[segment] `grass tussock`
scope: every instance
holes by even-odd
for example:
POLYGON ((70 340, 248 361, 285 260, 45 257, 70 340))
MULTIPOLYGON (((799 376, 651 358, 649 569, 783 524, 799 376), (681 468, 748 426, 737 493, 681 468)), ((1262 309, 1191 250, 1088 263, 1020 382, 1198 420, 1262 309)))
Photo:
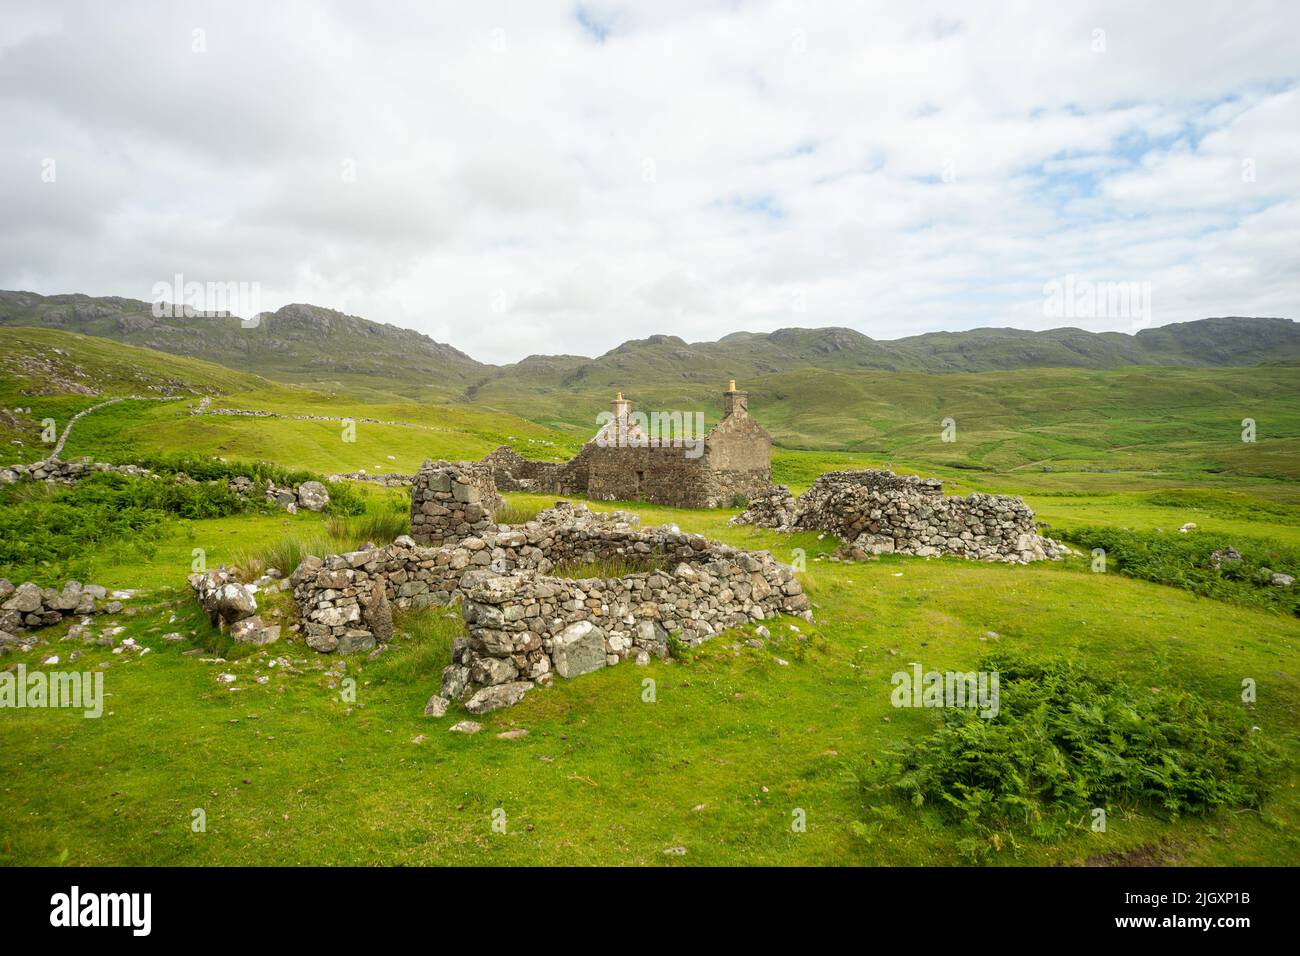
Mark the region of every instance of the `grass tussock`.
POLYGON ((551 572, 556 577, 578 580, 591 579, 609 579, 661 569, 663 564, 662 558, 651 555, 643 556, 615 556, 595 558, 590 560, 562 562, 556 565, 551 572))
POLYGON ((312 531, 293 533, 263 547, 240 554, 236 562, 246 575, 257 576, 272 567, 289 575, 307 555, 324 556, 358 549, 369 542, 381 547, 388 545, 396 538, 409 532, 409 519, 405 513, 398 513, 390 509, 367 510, 358 516, 330 515, 322 526, 312 531))
POLYGON ((506 500, 504 504, 494 513, 494 520, 499 524, 520 525, 532 520, 543 510, 543 506, 539 504, 506 500))

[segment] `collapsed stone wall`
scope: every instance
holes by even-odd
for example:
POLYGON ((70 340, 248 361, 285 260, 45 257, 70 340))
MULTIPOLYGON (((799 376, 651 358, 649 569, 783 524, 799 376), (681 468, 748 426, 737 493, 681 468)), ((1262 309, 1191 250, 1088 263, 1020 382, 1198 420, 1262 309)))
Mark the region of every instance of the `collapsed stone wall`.
POLYGON ((456 541, 491 528, 495 513, 503 503, 497 492, 491 465, 478 462, 463 462, 453 465, 446 461, 433 462, 426 460, 412 483, 411 536, 418 545, 435 546, 451 541, 456 541))
POLYGON ((65 616, 82 616, 103 613, 115 613, 122 609, 121 599, 133 596, 133 591, 115 591, 112 595, 102 586, 69 580, 60 588, 42 588, 33 582, 24 582, 16 586, 6 579, 0 579, 0 655, 31 640, 24 636, 28 628, 35 629, 59 623, 65 616))
POLYGON ((724 395, 724 415, 714 428, 691 439, 688 420, 681 420, 664 435, 655 427, 646 430, 647 418, 631 413, 631 402, 618 393, 612 405, 611 419, 567 462, 536 461, 526 458, 509 446, 501 446, 482 460, 493 472, 497 486, 504 490, 583 496, 598 500, 642 500, 676 507, 711 508, 761 493, 770 483, 771 436, 748 414, 747 393, 736 389, 733 381, 724 395))
POLYGON ((33 462, 29 464, 15 463, 0 468, 0 483, 11 484, 26 480, 43 481, 53 484, 73 484, 83 476, 94 473, 113 473, 159 480, 160 476, 140 466, 130 464, 120 465, 103 462, 94 462, 87 456, 67 462, 52 456, 46 459, 33 462))
MULTIPOLYGON (((88 456, 67 462, 52 456, 47 459, 27 464, 13 464, 0 469, 0 484, 12 484, 27 480, 40 481, 53 485, 74 485, 83 477, 97 473, 110 473, 161 481, 165 478, 139 465, 94 462, 88 456)), ((237 475, 225 482, 230 490, 245 498, 261 494, 264 500, 292 513, 301 508, 313 511, 323 511, 330 503, 329 491, 323 483, 313 480, 300 483, 295 487, 277 486, 269 480, 260 484, 245 476, 237 475)), ((170 476, 170 480, 180 484, 198 484, 197 480, 181 471, 170 476)), ((214 479, 208 484, 217 484, 220 479, 214 479)))
POLYGON ((534 685, 548 683, 556 675, 567 679, 635 657, 640 662, 667 655, 669 634, 693 646, 731 627, 785 613, 809 617, 809 603, 791 568, 778 564, 767 552, 749 553, 700 538, 654 529, 623 543, 664 556, 678 550, 678 564, 666 559, 662 568, 612 578, 575 580, 521 571, 467 582, 463 611, 469 636, 453 648, 453 662, 443 671, 441 697, 462 700, 470 713, 482 713, 515 703, 534 685))
MULTIPOLYGON (((747 552, 668 526, 640 529, 638 516, 619 512, 600 515, 562 501, 522 526, 483 524, 472 534, 433 548, 404 535, 386 547, 304 560, 291 578, 307 644, 324 653, 349 653, 369 649, 388 638, 374 630, 375 607, 415 608, 461 602, 469 636, 457 641, 441 684, 443 703, 461 699, 472 712, 481 713, 517 702, 529 688, 549 682, 554 674, 570 677, 634 657, 664 656, 670 633, 691 646, 738 624, 787 613, 810 617, 809 603, 791 568, 780 564, 767 552, 747 552), (574 580, 554 575, 557 566, 603 559, 648 569, 608 579, 574 580)), ((441 463, 423 468, 417 484, 462 505, 471 504, 437 489, 470 486, 482 494, 469 465, 441 463)))
POLYGON ((948 554, 977 559, 1027 563, 1031 561, 1058 558, 1069 550, 1036 532, 1032 511, 1020 497, 974 493, 965 497, 943 495, 941 481, 913 476, 899 476, 887 471, 866 470, 827 472, 796 500, 785 486, 777 486, 754 499, 747 510, 732 520, 733 524, 751 524, 783 531, 810 530, 833 533, 843 541, 847 555, 857 558, 889 553, 929 556, 948 554))
POLYGON ((525 458, 509 445, 502 445, 487 455, 482 461, 491 467, 497 489, 501 491, 532 492, 559 494, 577 494, 577 488, 573 481, 574 469, 571 462, 555 462, 534 460, 525 458))

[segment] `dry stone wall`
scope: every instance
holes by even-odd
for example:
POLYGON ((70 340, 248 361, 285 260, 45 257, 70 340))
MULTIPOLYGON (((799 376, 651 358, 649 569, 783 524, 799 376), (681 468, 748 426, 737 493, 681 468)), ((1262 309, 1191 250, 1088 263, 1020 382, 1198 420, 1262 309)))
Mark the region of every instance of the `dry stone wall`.
POLYGON ((411 536, 417 544, 431 546, 459 540, 492 528, 494 515, 503 503, 496 489, 491 465, 464 461, 453 465, 447 461, 431 462, 427 459, 412 483, 411 536))
MULTIPOLYGON (((389 607, 413 608, 461 602, 469 636, 454 643, 452 663, 444 671, 440 690, 443 704, 459 699, 474 714, 514 704, 532 687, 618 663, 631 657, 644 661, 667 654, 669 635, 694 646, 732 626, 785 613, 811 618, 810 604, 791 568, 780 564, 767 552, 748 552, 667 526, 641 529, 638 516, 619 512, 601 514, 562 501, 523 525, 508 526, 477 520, 472 533, 435 547, 421 545, 412 534, 383 547, 305 560, 291 577, 307 643, 322 653, 348 653, 372 648, 392 634, 389 607), (617 561, 646 570, 615 577, 577 580, 554 575, 557 566, 596 561, 617 561), (376 605, 385 608, 387 635, 376 629, 376 605)), ((415 484, 448 512, 428 534, 432 538, 449 538, 448 530, 470 524, 467 513, 470 500, 450 489, 472 486, 482 499, 495 496, 495 488, 485 488, 476 463, 440 463, 424 467, 415 484)), ((413 510, 412 528, 430 529, 429 515, 422 508, 413 510)))
POLYGON ((846 555, 857 558, 889 553, 929 556, 948 554, 977 559, 1027 563, 1031 561, 1058 558, 1068 550, 1036 532, 1032 511, 1019 497, 976 493, 965 497, 943 495, 941 481, 913 476, 898 476, 889 471, 866 470, 827 472, 796 500, 784 486, 778 486, 752 500, 748 509, 731 521, 788 531, 811 530, 833 533, 844 542, 846 555))
POLYGON ((60 589, 42 588, 33 582, 24 582, 16 586, 6 579, 0 579, 0 655, 7 653, 14 647, 23 645, 34 639, 25 636, 28 629, 36 629, 59 623, 64 617, 118 612, 122 607, 120 599, 131 596, 134 592, 120 591, 110 595, 105 587, 69 580, 60 589))

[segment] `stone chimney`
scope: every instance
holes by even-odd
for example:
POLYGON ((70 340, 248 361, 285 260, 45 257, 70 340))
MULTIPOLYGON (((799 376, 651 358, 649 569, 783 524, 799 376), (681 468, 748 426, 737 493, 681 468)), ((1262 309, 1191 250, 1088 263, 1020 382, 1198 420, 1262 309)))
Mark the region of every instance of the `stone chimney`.
POLYGON ((729 381, 727 389, 724 393, 724 418, 734 415, 739 416, 746 416, 748 409, 747 398, 748 392, 737 390, 736 381, 733 379, 729 381))
POLYGON ((621 391, 618 391, 612 403, 612 413, 616 422, 625 423, 629 416, 631 405, 630 401, 623 398, 621 391))

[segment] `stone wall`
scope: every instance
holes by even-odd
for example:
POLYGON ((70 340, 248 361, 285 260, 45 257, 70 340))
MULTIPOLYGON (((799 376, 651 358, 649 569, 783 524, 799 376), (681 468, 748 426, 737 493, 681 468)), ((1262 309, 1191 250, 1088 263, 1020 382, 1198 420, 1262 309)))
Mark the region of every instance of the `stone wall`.
POLYGON ((965 497, 943 495, 940 481, 912 476, 896 476, 891 471, 833 471, 823 475, 797 500, 781 485, 755 498, 745 512, 731 520, 736 524, 752 524, 784 531, 811 530, 833 533, 844 542, 846 555, 860 559, 874 554, 897 553, 924 556, 948 554, 984 560, 1023 562, 1058 558, 1069 550, 1036 532, 1031 509, 1019 497, 976 493, 965 497))
POLYGON ((597 500, 641 500, 678 507, 701 508, 729 505, 739 497, 748 498, 765 490, 770 482, 771 438, 748 413, 747 393, 736 390, 733 384, 724 395, 724 416, 714 428, 694 442, 671 436, 648 437, 631 414, 631 403, 619 394, 612 406, 613 419, 567 463, 528 460, 509 446, 499 447, 482 460, 492 468, 498 489, 584 496, 597 500))
POLYGON ((87 456, 67 462, 53 456, 27 464, 15 463, 0 468, 0 483, 11 484, 26 480, 45 481, 50 483, 73 484, 85 475, 98 472, 106 472, 155 479, 160 477, 147 469, 132 464, 118 465, 102 462, 94 462, 87 456))
MULTIPOLYGON (((389 546, 305 560, 291 577, 307 643, 322 653, 351 653, 383 643, 371 620, 375 606, 414 608, 462 602, 469 637, 457 641, 442 680, 442 696, 478 713, 515 703, 526 691, 556 675, 570 677, 634 657, 644 660, 666 654, 670 634, 693 646, 735 625, 788 613, 810 618, 810 604, 791 568, 778 563, 768 552, 747 552, 668 526, 640 529, 638 516, 617 512, 601 515, 563 501, 525 524, 507 527, 484 523, 475 533, 432 548, 404 535, 389 546), (615 559, 646 570, 612 578, 576 580, 554 575, 557 565, 615 559)), ((467 465, 441 463, 423 468, 414 488, 430 488, 441 507, 447 500, 468 506, 439 487, 475 486, 467 465)))
MULTIPOLYGON (((0 484, 11 484, 26 480, 41 481, 54 485, 74 485, 83 477, 97 473, 110 473, 161 481, 163 477, 143 467, 132 464, 116 464, 92 461, 88 456, 71 461, 50 458, 28 464, 14 464, 0 468, 0 484)), ((323 483, 312 480, 300 483, 295 487, 277 486, 269 480, 260 484, 245 476, 237 475, 227 480, 227 487, 238 495, 247 498, 261 495, 265 501, 290 512, 295 512, 300 508, 319 512, 328 507, 330 500, 328 490, 323 483)), ((179 471, 165 479, 178 483, 198 484, 197 480, 179 471)), ((216 484, 220 479, 213 479, 207 484, 216 484)))
MULTIPOLYGON (((571 487, 571 463, 532 460, 524 457, 508 445, 502 445, 483 458, 483 462, 492 467, 496 488, 501 491, 536 492, 556 494, 577 494, 576 487, 571 487)), ((585 488, 585 478, 581 486, 585 488)))
POLYGON ((446 461, 432 462, 426 460, 412 483, 411 537, 418 545, 435 546, 465 538, 493 527, 494 514, 503 504, 497 492, 491 465, 478 462, 464 462, 453 464, 446 461))
MULTIPOLYGON (((35 629, 59 623, 65 616, 80 616, 101 613, 115 613, 123 607, 117 597, 107 601, 109 594, 105 587, 69 580, 61 589, 43 588, 29 581, 16 586, 6 579, 0 579, 0 655, 28 641, 23 636, 28 628, 35 629)), ((127 597, 135 592, 121 591, 114 594, 127 597)))
POLYGON ((701 449, 696 452, 684 445, 638 446, 599 445, 590 442, 580 453, 579 458, 583 459, 587 476, 585 495, 593 500, 644 500, 678 507, 701 508, 710 507, 708 463, 701 449))

